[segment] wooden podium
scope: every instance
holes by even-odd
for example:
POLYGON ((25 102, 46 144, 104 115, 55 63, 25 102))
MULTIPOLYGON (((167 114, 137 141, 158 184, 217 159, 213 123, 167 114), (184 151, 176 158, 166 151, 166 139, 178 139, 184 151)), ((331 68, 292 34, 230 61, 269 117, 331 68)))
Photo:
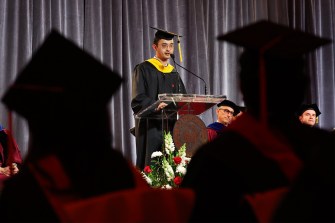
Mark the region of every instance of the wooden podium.
POLYGON ((159 100, 137 114, 137 118, 145 118, 162 119, 163 124, 165 119, 173 119, 178 118, 173 128, 173 138, 176 148, 180 148, 186 142, 186 153, 188 157, 191 157, 199 147, 208 141, 207 131, 206 126, 202 120, 197 116, 199 115, 226 99, 226 96, 187 94, 159 94, 158 96, 159 100), (168 104, 161 112, 154 112, 160 102, 168 104))

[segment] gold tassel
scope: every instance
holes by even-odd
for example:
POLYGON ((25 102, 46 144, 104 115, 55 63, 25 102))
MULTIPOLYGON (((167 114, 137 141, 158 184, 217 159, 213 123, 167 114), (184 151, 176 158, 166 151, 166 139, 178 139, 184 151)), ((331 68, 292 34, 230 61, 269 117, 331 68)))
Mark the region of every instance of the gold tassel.
POLYGON ((181 63, 183 59, 182 58, 182 54, 180 42, 180 36, 178 36, 178 47, 180 59, 180 61, 181 63))

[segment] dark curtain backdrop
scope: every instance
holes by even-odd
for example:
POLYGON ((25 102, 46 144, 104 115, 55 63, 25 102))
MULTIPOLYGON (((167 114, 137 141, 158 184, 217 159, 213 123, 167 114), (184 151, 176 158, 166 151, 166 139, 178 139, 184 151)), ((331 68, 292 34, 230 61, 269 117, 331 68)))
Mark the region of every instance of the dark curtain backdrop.
MULTIPOLYGON (((1 97, 20 71, 29 61, 33 52, 37 49, 51 29, 56 29, 75 42, 85 50, 119 73, 126 81, 117 93, 113 96, 110 104, 113 139, 113 146, 122 152, 129 160, 134 161, 136 156, 134 138, 128 131, 134 124, 133 115, 130 108, 131 92, 131 73, 135 65, 154 55, 151 45, 154 33, 150 26, 162 28, 182 35, 181 44, 183 59, 182 65, 203 78, 207 82, 208 94, 217 95, 225 95, 239 105, 243 105, 243 100, 238 87, 238 75, 237 57, 240 49, 226 43, 218 42, 215 36, 261 19, 266 19, 308 31, 328 38, 335 39, 335 5, 334 0, 0 0, 0 93, 1 97)), ((306 102, 313 102, 318 104, 322 112, 318 126, 325 129, 333 129, 335 125, 335 52, 334 43, 309 55, 309 64, 308 71, 312 79, 310 91, 306 96, 306 102)), ((23 119, 14 113, 13 118, 13 129, 14 135, 24 156, 27 151, 29 136, 27 124, 23 119)), ((178 69, 189 93, 204 94, 204 86, 203 82, 182 69, 178 69)), ((215 112, 211 109, 200 116, 206 125, 216 120, 215 112)), ((8 111, 1 102, 0 107, 0 123, 6 127, 8 123, 8 111)), ((283 79, 280 84, 285 92, 285 83, 291 80, 283 79)), ((179 54, 176 47, 176 57, 179 64, 179 54)), ((281 102, 285 110, 285 97, 281 102)), ((66 128, 68 123, 60 123, 66 128)), ((96 76, 92 73, 92 80, 96 76)))

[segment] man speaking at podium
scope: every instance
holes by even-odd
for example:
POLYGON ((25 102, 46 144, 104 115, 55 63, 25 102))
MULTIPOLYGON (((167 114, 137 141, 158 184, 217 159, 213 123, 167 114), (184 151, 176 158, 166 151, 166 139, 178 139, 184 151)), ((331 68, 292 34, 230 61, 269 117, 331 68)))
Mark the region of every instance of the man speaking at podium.
MULTIPOLYGON (((137 152, 136 165, 141 171, 146 165, 150 165, 151 155, 153 151, 161 151, 164 131, 173 131, 172 130, 177 117, 171 117, 168 121, 164 121, 164 129, 163 131, 162 119, 146 118, 140 118, 135 115, 154 103, 158 100, 158 94, 169 93, 178 93, 185 94, 186 90, 184 85, 177 70, 169 63, 170 55, 174 53, 174 41, 173 39, 176 35, 179 39, 180 35, 163 30, 151 27, 156 30, 155 37, 152 46, 155 52, 155 56, 135 66, 132 79, 132 97, 131 106, 134 113, 135 119, 136 154, 137 152)), ((151 113, 159 113, 168 104, 160 103, 151 113)))

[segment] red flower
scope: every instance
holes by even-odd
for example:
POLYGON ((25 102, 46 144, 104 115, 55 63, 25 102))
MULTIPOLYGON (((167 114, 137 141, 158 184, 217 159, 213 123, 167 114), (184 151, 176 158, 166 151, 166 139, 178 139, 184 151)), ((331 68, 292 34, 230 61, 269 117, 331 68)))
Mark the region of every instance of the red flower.
POLYGON ((151 166, 147 166, 144 168, 144 172, 147 173, 151 173, 152 171, 150 167, 151 166))
POLYGON ((178 176, 174 178, 174 182, 176 185, 180 185, 182 181, 182 177, 178 176))
POLYGON ((178 157, 174 157, 173 159, 175 163, 176 165, 177 163, 177 165, 181 163, 182 159, 181 157, 177 156, 178 157))

